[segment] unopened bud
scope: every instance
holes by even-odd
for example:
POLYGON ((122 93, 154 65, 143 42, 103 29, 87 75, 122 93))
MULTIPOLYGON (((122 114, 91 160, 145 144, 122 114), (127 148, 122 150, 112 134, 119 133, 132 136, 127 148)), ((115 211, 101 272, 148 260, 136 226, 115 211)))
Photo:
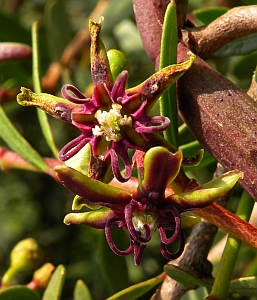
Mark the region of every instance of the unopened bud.
POLYGON ((7 286, 9 285, 11 280, 16 274, 26 272, 31 272, 35 270, 40 264, 42 260, 42 252, 39 246, 35 240, 31 238, 30 238, 23 240, 16 244, 11 253, 11 257, 10 258, 11 262, 11 266, 10 267, 4 275, 2 279, 2 286, 7 286))
POLYGON ((26 286, 34 290, 45 289, 47 286, 49 282, 53 272, 55 268, 51 263, 47 263, 42 266, 42 267, 38 269, 34 272, 32 281, 26 286))

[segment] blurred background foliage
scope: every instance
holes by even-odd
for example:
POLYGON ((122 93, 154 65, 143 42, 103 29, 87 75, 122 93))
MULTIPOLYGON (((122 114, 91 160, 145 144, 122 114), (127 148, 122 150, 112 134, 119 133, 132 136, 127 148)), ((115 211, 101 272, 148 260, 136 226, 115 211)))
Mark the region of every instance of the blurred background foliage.
MULTIPOLYGON (((67 226, 63 224, 63 217, 71 211, 73 195, 63 187, 45 174, 16 170, 3 170, 0 175, 0 275, 4 274, 9 265, 9 254, 12 248, 19 240, 29 237, 35 238, 43 248, 45 255, 45 260, 57 265, 61 264, 65 265, 67 273, 62 299, 71 299, 76 281, 81 278, 88 286, 92 293, 94 299, 103 299, 129 285, 155 276, 162 272, 166 260, 160 255, 158 237, 152 240, 146 249, 141 267, 135 267, 132 256, 125 258, 118 257, 109 250, 103 232, 84 226, 67 226)), ((72 83, 84 92, 90 91, 89 41, 87 37, 88 18, 93 15, 96 20, 102 14, 105 19, 101 36, 108 50, 114 48, 124 51, 131 65, 129 83, 130 87, 144 80, 154 72, 154 66, 145 53, 135 22, 131 0, 116 1, 111 0, 0 0, 0 42, 19 42, 31 45, 31 26, 35 20, 39 23, 40 54, 43 84, 43 91, 60 95, 60 89, 63 84, 72 83), (80 32, 85 40, 78 52, 69 57, 67 53, 74 38, 80 32)), ((5 111, 17 129, 42 156, 52 156, 51 152, 46 144, 39 126, 35 109, 21 107, 16 102, 16 96, 21 86, 32 87, 32 62, 29 60, 0 63, 0 101, 5 111)), ((214 55, 208 60, 210 64, 244 90, 248 90, 257 59, 257 50, 245 55, 232 56, 214 55)), ((197 20, 193 11, 200 8, 216 5, 227 7, 256 4, 256 0, 221 1, 217 0, 189 0, 188 18, 197 25, 202 25, 201 21, 197 20)), ((49 118, 56 144, 60 148, 79 133, 73 127, 53 119, 49 118)), ((252 250, 245 246, 241 252, 236 272, 240 277, 245 270, 245 263, 249 263, 256 256, 252 250)), ((206 181, 212 174, 215 164, 211 167, 199 169, 196 174, 200 180, 206 181)), ((16 283, 28 282, 28 276, 19 276, 16 283)), ((221 231, 217 237, 217 242, 225 235, 221 231)), ((4 142, 0 140, 0 146, 6 146, 4 142)), ((150 299, 146 294, 143 299, 150 299)))

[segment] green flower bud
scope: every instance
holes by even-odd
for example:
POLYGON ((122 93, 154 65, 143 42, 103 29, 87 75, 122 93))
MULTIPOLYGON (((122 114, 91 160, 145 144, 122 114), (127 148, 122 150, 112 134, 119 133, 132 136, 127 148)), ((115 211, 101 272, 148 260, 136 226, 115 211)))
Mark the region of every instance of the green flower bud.
POLYGON ((10 282, 15 275, 19 273, 27 272, 31 272, 35 270, 40 264, 42 260, 42 252, 39 246, 35 240, 31 238, 29 238, 19 242, 13 249, 11 253, 10 259, 11 261, 11 265, 7 271, 4 275, 2 279, 2 286, 9 286, 10 282))
POLYGON ((130 71, 130 67, 129 63, 124 54, 120 51, 115 49, 112 49, 107 52, 107 56, 109 61, 111 72, 114 80, 116 80, 120 73, 125 70, 130 71))
POLYGON ((29 286, 28 287, 34 290, 43 289, 45 289, 47 286, 51 278, 53 272, 55 268, 51 263, 46 263, 40 268, 35 271, 33 275, 33 279, 31 283, 27 285, 29 286))

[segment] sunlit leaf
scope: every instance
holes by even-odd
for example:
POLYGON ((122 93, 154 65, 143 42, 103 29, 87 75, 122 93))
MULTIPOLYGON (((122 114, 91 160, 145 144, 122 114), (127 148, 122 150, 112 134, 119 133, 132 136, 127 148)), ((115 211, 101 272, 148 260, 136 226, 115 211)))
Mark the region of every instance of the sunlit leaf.
MULTIPOLYGON (((178 39, 177 30, 176 6, 175 2, 171 2, 167 7, 164 19, 163 27, 161 44, 160 61, 160 69, 176 63, 177 61, 177 43, 178 39)), ((176 147, 178 146, 178 117, 176 95, 176 87, 177 86, 173 85, 161 96, 160 101, 160 109, 161 115, 169 118, 171 122, 170 126, 164 131, 164 137, 172 144, 176 147)))
MULTIPOLYGON (((32 34, 33 56, 33 81, 34 89, 36 93, 40 93, 42 92, 41 87, 41 81, 40 66, 38 38, 38 24, 39 23, 35 22, 32 27, 32 34)), ((55 144, 51 129, 48 120, 46 113, 43 110, 37 109, 38 117, 42 132, 49 147, 52 151, 56 158, 58 158, 58 152, 59 152, 55 144)))
POLYGON ((122 291, 121 291, 110 297, 106 300, 133 300, 138 298, 146 293, 158 284, 162 282, 166 275, 163 273, 153 278, 131 286, 122 291))
POLYGON ((85 283, 81 280, 78 280, 75 287, 74 292, 74 296, 73 300, 91 300, 93 299, 89 290, 85 283))
POLYGON ((165 271, 170 277, 186 286, 193 289, 197 288, 199 286, 210 287, 212 286, 212 282, 209 280, 203 278, 199 278, 172 264, 167 264, 164 268, 165 271))
POLYGON ((66 271, 63 265, 59 265, 54 272, 46 289, 43 295, 42 300, 56 300, 60 299, 64 282, 66 273, 66 271))

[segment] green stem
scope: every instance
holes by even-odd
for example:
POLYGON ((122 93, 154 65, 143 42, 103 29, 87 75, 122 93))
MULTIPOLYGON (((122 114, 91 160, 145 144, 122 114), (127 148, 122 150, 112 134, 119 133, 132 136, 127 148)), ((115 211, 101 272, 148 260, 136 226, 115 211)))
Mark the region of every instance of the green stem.
MULTIPOLYGON (((163 28, 161 45, 160 60, 160 69, 161 69, 169 65, 176 64, 177 60, 177 51, 178 33, 177 24, 176 9, 176 5, 174 1, 171 1, 167 7, 163 24, 163 28)), ((164 135, 165 139, 177 148, 178 146, 178 118, 176 96, 176 86, 174 83, 162 96, 160 99, 160 111, 161 115, 169 118, 171 122, 169 127, 164 131, 164 135)))
MULTIPOLYGON (((227 240, 226 245, 221 258, 216 278, 213 285, 210 296, 218 300, 226 300, 229 288, 231 278, 237 259, 240 248, 242 241, 229 234, 227 240)), ((246 191, 244 191, 240 200, 236 213, 242 220, 247 221, 249 220, 251 213, 253 208, 254 202, 251 198, 246 191)))

